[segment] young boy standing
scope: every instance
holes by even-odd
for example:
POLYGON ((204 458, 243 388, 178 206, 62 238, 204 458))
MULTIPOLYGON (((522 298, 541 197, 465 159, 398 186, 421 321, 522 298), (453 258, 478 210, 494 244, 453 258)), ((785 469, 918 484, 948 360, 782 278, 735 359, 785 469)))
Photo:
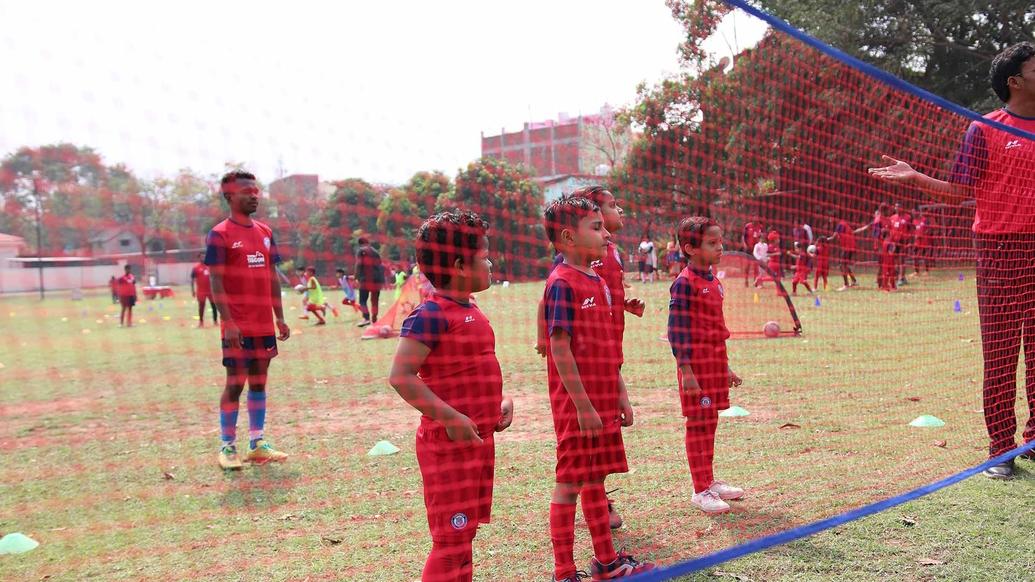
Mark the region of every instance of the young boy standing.
POLYGON ((489 288, 491 279, 491 263, 488 258, 487 223, 471 211, 442 212, 426 220, 417 233, 417 257, 423 273, 435 285, 436 291, 405 319, 388 380, 402 398, 422 414, 416 438, 416 452, 424 487, 424 497, 433 545, 422 574, 422 582, 472 581, 472 543, 480 523, 490 522, 494 475, 494 433, 506 429, 513 420, 513 403, 502 394, 502 374, 495 352, 495 336, 488 320, 474 303, 470 294, 489 288))
POLYGON ((604 227, 599 207, 586 197, 565 196, 549 204, 544 214, 547 235, 563 259, 548 278, 544 295, 549 391, 557 443, 555 477, 556 481, 550 508, 550 528, 554 557, 554 580, 572 582, 579 579, 573 552, 576 503, 581 495, 583 514, 592 538, 594 555, 590 565, 593 580, 606 580, 623 577, 651 569, 653 565, 639 562, 629 555, 616 553, 612 540, 604 482, 606 475, 628 471, 620 427, 632 425, 633 413, 624 385, 620 380, 620 352, 616 349, 611 295, 607 284, 591 268, 592 262, 603 260, 608 249, 609 233, 604 227))
POLYGON ((124 275, 119 278, 117 282, 119 300, 121 305, 120 318, 120 326, 132 327, 132 311, 137 301, 136 288, 136 281, 132 271, 131 265, 127 264, 124 268, 124 275))
POLYGON ((730 510, 727 500, 740 499, 745 494, 742 489, 714 479, 713 472, 714 445, 719 411, 729 408, 729 387, 741 385, 741 379, 729 368, 726 341, 730 334, 725 324, 723 312, 724 288, 712 272, 712 266, 719 262, 723 253, 722 230, 713 219, 697 216, 682 219, 677 228, 678 244, 691 261, 670 288, 670 310, 668 326, 668 338, 677 363, 677 377, 681 405, 686 427, 685 444, 694 490, 690 503, 707 513, 722 513, 730 510))

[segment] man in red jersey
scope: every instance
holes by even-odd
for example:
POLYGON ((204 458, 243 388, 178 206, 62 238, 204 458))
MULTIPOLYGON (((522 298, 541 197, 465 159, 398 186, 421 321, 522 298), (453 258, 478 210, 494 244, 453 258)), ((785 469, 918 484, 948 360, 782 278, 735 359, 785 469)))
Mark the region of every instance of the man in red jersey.
POLYGON ((243 466, 236 449, 236 428, 240 394, 248 382, 249 448, 245 461, 261 464, 271 461, 284 461, 287 455, 274 449, 264 438, 267 370, 271 359, 277 355, 277 340, 288 340, 291 331, 284 320, 280 283, 274 266, 281 261, 271 228, 251 218, 258 208, 259 188, 254 175, 239 169, 225 174, 221 181, 221 191, 230 208, 230 217, 216 225, 208 234, 205 264, 209 267, 213 299, 221 315, 223 363, 228 373, 220 405, 221 447, 218 464, 225 469, 239 469, 243 466))
MULTIPOLYGON (((977 264, 976 279, 984 365, 983 398, 985 420, 990 440, 990 459, 1014 450, 1017 425, 1015 410, 1017 362, 1023 336, 1026 370, 1035 368, 1035 346, 1031 328, 1035 325, 1035 280, 1030 274, 1030 261, 1035 252, 1035 122, 1035 45, 1023 41, 1008 48, 994 58, 990 72, 991 87, 1006 106, 983 117, 1015 129, 1013 133, 978 121, 972 122, 965 135, 949 179, 944 181, 915 170, 907 163, 884 155, 883 160, 889 165, 868 169, 875 177, 895 183, 913 185, 942 202, 956 204, 970 198, 977 200, 973 227, 977 264)), ((1026 387, 1029 418, 1023 433, 1025 443, 1035 442, 1035 374, 1026 374, 1026 387)), ((986 477, 1001 479, 1010 478, 1015 472, 1012 458, 985 470, 986 477)))

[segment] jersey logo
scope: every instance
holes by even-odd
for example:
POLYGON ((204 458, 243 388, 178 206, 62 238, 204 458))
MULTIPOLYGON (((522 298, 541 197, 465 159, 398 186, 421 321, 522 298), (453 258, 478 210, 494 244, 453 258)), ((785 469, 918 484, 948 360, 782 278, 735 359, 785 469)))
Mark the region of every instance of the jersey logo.
POLYGON ((720 283, 721 284, 717 284, 717 288, 721 298, 722 296, 724 299, 724 288, 722 284, 720 283))
POLYGON ((1003 149, 1007 149, 1007 150, 1019 147, 1022 145, 1020 140, 1010 140, 1005 144, 1005 148, 1003 149))
POLYGON ((475 321, 475 317, 472 315, 466 315, 465 318, 464 322, 467 323, 471 323, 475 321))
POLYGON ((585 299, 582 304, 581 308, 583 309, 592 308, 596 306, 595 301, 595 296, 590 296, 585 299))
POLYGON ((701 407, 706 408, 710 408, 712 405, 712 400, 707 396, 703 396, 700 401, 700 403, 701 407))
POLYGON ((236 241, 232 244, 231 248, 233 249, 242 248, 243 246, 243 241, 236 241))
POLYGON ((249 268, 258 268, 266 266, 265 255, 261 252, 258 251, 252 254, 247 254, 246 257, 249 268))
POLYGON ((264 237, 263 241, 265 248, 269 249, 271 245, 271 242, 269 237, 264 237))
POLYGON ((459 512, 451 516, 450 522, 451 526, 456 530, 460 530, 464 529, 467 525, 469 520, 465 513, 459 512))
POLYGON ((593 269, 602 268, 603 266, 603 261, 601 260, 595 260, 590 263, 590 268, 593 269))
POLYGON ((702 289, 701 293, 702 295, 707 294, 708 294, 710 289, 706 287, 702 289))
POLYGON ((604 284, 603 288, 606 300, 608 305, 610 306, 613 304, 611 295, 610 288, 605 285, 604 284))

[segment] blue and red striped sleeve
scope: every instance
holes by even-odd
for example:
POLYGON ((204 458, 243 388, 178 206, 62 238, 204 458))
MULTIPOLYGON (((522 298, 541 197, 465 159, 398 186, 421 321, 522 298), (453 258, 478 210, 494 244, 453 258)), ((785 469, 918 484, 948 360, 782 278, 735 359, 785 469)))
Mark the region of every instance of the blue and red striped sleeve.
POLYGON ((691 345, 691 304, 692 290, 689 280, 684 277, 678 277, 671 286, 670 293, 668 328, 668 338, 672 352, 676 359, 678 366, 690 365, 692 352, 691 345))

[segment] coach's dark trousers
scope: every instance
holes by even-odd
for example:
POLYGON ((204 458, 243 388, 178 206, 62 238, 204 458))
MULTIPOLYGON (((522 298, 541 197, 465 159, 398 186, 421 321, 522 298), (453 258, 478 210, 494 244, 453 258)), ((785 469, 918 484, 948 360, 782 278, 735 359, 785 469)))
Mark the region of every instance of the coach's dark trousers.
POLYGON ((975 234, 975 245, 977 260, 977 288, 984 366, 983 397, 984 414, 990 441, 990 458, 1016 448, 1014 437, 1017 426, 1015 407, 1018 355, 1023 340, 1025 363, 1025 380, 1029 418, 1023 434, 1025 442, 1035 440, 1035 234, 1011 234, 989 235, 975 234))

